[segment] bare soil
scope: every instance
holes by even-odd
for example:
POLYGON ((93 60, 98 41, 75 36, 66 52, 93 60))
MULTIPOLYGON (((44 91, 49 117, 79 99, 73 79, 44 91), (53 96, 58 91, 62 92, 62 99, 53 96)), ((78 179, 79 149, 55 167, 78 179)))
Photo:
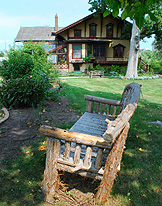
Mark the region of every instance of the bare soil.
POLYGON ((72 109, 71 108, 69 102, 66 97, 62 96, 59 100, 55 101, 46 101, 43 107, 41 108, 36 109, 30 108, 14 109, 9 111, 9 119, 8 119, 4 122, 0 124, 0 164, 3 159, 14 158, 19 152, 22 146, 27 145, 34 141, 37 141, 39 134, 40 136, 39 129, 41 124, 51 125, 55 126, 72 123, 76 122, 79 117, 80 117, 78 113, 77 113, 72 109))

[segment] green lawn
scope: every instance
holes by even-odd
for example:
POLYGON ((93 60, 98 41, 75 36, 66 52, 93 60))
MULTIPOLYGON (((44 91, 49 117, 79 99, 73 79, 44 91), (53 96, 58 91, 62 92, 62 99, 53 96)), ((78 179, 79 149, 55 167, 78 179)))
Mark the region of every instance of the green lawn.
MULTIPOLYGON (((148 122, 157 120, 162 121, 162 79, 158 79, 154 80, 141 80, 136 82, 142 85, 142 94, 136 111, 130 122, 130 129, 126 144, 126 148, 124 152, 121 166, 121 170, 114 184, 108 205, 123 206, 131 205, 132 206, 158 206, 162 205, 162 189, 161 185, 162 179, 162 153, 161 149, 162 141, 162 127, 148 124, 148 122)), ((47 143, 41 138, 39 142, 27 147, 24 147, 22 153, 24 154, 17 159, 9 163, 5 162, 6 166, 0 172, 0 206, 35 205, 44 205, 43 201, 43 195, 40 189, 43 173, 45 161, 45 152, 44 147, 47 143), (37 149, 42 146, 40 150, 37 149)), ((85 112, 86 107, 86 103, 84 100, 84 94, 88 94, 107 98, 120 100, 125 85, 132 81, 130 81, 111 78, 84 78, 82 79, 68 79, 62 80, 66 87, 62 90, 60 95, 66 95, 70 100, 72 106, 77 112, 81 113, 85 112)))

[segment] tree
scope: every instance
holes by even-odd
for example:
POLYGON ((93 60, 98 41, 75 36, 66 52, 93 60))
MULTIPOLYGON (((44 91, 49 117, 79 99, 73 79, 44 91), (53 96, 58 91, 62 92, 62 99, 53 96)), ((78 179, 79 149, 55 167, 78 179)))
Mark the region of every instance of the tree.
POLYGON ((91 8, 89 10, 93 12, 94 10, 98 13, 102 13, 105 18, 108 15, 112 12, 112 16, 117 17, 119 14, 119 10, 121 13, 121 17, 122 19, 126 19, 128 17, 133 20, 132 35, 131 39, 130 52, 127 70, 126 77, 135 77, 137 76, 137 72, 138 52, 138 45, 140 38, 140 29, 144 26, 145 20, 146 17, 149 16, 151 22, 157 22, 157 19, 152 11, 152 5, 155 4, 161 4, 161 0, 142 0, 144 1, 138 0, 89 0, 89 4, 91 4, 91 8))
POLYGON ((4 52, 2 51, 0 51, 0 57, 4 57, 4 52))

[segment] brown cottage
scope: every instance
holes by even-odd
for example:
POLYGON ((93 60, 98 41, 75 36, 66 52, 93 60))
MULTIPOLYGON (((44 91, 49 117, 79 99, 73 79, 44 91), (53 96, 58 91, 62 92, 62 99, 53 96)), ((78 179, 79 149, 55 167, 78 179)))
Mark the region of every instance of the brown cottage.
POLYGON ((55 28, 51 27, 21 27, 18 34, 16 38, 16 42, 26 42, 30 40, 36 42, 45 41, 47 46, 47 50, 51 55, 53 63, 57 65, 59 69, 62 69, 70 72, 73 71, 85 72, 89 67, 92 67, 98 64, 105 66, 114 64, 117 65, 127 65, 129 53, 130 40, 125 40, 120 38, 122 34, 122 29, 124 25, 124 21, 120 17, 114 18, 111 14, 104 18, 100 15, 99 17, 94 17, 94 14, 89 15, 78 21, 66 27, 62 28, 58 27, 58 17, 56 13, 55 20, 55 28), (85 57, 91 57, 87 59, 89 61, 86 61, 85 57))

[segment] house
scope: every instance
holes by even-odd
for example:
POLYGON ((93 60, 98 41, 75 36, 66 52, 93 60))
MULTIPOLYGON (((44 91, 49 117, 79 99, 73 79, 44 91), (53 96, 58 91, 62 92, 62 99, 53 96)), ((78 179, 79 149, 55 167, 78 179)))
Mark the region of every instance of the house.
POLYGON ((25 38, 25 34, 24 35, 23 30, 25 31, 26 27, 21 27, 19 32, 16 38, 16 41, 28 41, 30 36, 31 40, 36 41, 34 42, 44 40, 47 44, 52 45, 49 51, 53 58, 54 62, 60 70, 61 69, 71 72, 73 71, 85 72, 89 68, 99 64, 104 67, 110 65, 127 65, 129 53, 130 40, 126 39, 125 40, 120 38, 122 34, 122 30, 124 26, 124 23, 130 24, 129 22, 123 21, 120 17, 114 18, 111 14, 104 18, 101 14, 96 18, 93 13, 81 19, 66 27, 62 28, 58 28, 58 18, 59 17, 55 16, 55 29, 51 27, 48 27, 48 32, 44 26, 43 28, 37 27, 31 27, 31 30, 27 32, 29 36, 25 38), (90 57, 87 62, 86 59, 87 56, 90 57), (44 27, 44 32, 38 29, 43 29, 44 27))

